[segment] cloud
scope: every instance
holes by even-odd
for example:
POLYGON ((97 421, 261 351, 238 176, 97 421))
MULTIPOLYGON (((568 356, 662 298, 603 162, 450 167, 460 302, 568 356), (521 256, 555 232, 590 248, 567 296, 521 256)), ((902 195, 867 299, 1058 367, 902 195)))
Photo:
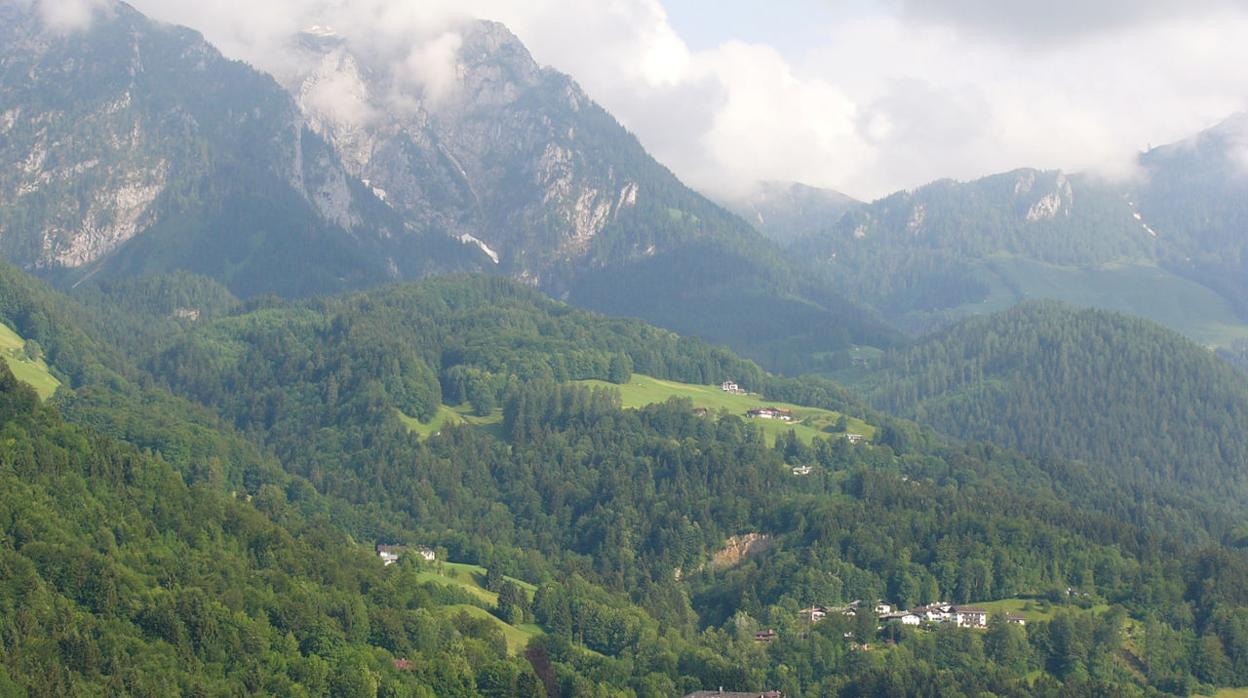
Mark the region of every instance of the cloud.
MULTIPOLYGON (((717 193, 741 191, 756 179, 796 180, 869 198, 943 177, 966 179, 1023 166, 1093 171, 1115 177, 1131 176, 1136 155, 1147 145, 1179 140, 1248 105, 1248 15, 1241 0, 1054 0, 1044 3, 1009 0, 877 0, 870 11, 832 11, 820 16, 827 25, 802 34, 819 40, 802 48, 729 39, 694 50, 680 36, 659 0, 390 0, 132 0, 142 12, 199 29, 226 53, 281 76, 299 65, 289 36, 314 24, 334 27, 374 64, 394 72, 402 88, 390 97, 395 104, 417 89, 432 97, 455 89, 454 55, 460 22, 475 17, 499 20, 517 34, 540 62, 572 75, 658 158, 694 187, 717 193)), ((367 118, 350 93, 329 84, 320 96, 343 117, 367 118)))
POLYGON ((894 0, 890 3, 906 18, 941 24, 994 40, 1009 42, 1021 40, 1026 43, 1047 42, 1067 42, 1093 35, 1151 22, 1198 17, 1242 8, 1242 2, 1235 0, 1114 0, 1048 0, 1042 3, 1031 0, 894 0))
POLYGON ((36 3, 41 20, 47 28, 57 33, 70 33, 83 30, 90 26, 95 16, 105 4, 103 0, 40 0, 36 3))

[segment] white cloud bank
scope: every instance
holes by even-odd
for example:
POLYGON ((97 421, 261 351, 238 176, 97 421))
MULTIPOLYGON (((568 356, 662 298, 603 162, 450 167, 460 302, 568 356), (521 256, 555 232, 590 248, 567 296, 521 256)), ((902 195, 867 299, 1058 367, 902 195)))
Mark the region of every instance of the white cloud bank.
MULTIPOLYGON (((729 40, 706 50, 691 50, 673 27, 658 0, 268 0, 131 0, 137 8, 154 17, 198 28, 225 52, 278 74, 291 67, 283 49, 290 34, 318 23, 388 55, 402 55, 411 80, 433 91, 450 89, 455 22, 471 17, 497 19, 515 31, 540 61, 568 73, 636 134, 654 155, 692 185, 711 192, 731 192, 759 179, 797 180, 869 198, 943 177, 968 178, 1022 166, 1098 171, 1117 176, 1130 175, 1133 156, 1144 146, 1179 139, 1248 106, 1248 14, 1241 0, 1056 0, 1050 4, 1011 0, 878 0, 873 11, 835 13, 820 43, 802 50, 729 40)), ((78 21, 90 0, 56 0, 65 7, 66 25, 78 21)))

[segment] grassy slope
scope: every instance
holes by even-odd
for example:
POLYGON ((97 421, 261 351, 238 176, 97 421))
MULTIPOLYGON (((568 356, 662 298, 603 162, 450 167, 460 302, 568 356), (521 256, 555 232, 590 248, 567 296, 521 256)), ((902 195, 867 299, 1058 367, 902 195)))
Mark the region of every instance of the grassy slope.
MULTIPOLYGON (((792 410, 800 423, 761 419, 751 420, 760 425, 769 438, 793 430, 802 440, 809 442, 815 436, 835 436, 830 430, 841 415, 832 411, 764 400, 758 395, 735 395, 726 393, 717 386, 693 385, 658 379, 634 373, 628 384, 616 385, 600 381, 580 381, 581 384, 619 389, 624 408, 633 408, 663 402, 673 397, 689 398, 696 407, 703 407, 714 412, 722 410, 742 416, 747 410, 763 406, 773 406, 792 410)), ((858 419, 850 417, 848 431, 872 438, 875 431, 873 427, 858 419)))
POLYGON ((47 364, 41 359, 32 362, 23 355, 25 340, 8 326, 0 323, 0 354, 18 379, 34 387, 42 400, 48 399, 60 385, 60 381, 50 373, 47 364))
MULTIPOLYGON (((418 578, 422 583, 429 582, 458 587, 467 591, 491 606, 497 602, 497 594, 482 587, 481 582, 485 579, 486 569, 480 566, 463 563, 442 562, 429 565, 425 571, 420 572, 418 578)), ((509 651, 514 654, 522 650, 531 638, 544 632, 537 626, 530 624, 515 626, 509 625, 480 607, 464 604, 457 604, 444 607, 441 612, 454 615, 461 612, 465 612, 476 617, 489 619, 499 625, 507 641, 509 651)), ((535 585, 510 577, 503 578, 518 585, 532 597, 536 590, 535 585)))
MULTIPOLYGON (((980 607, 985 609, 992 613, 998 613, 1002 612, 1022 615, 1029 622, 1051 620, 1058 610, 1064 609, 1079 610, 1079 606, 1054 604, 1043 600, 1013 598, 987 602, 977 602, 969 605, 980 607)), ((1088 611, 1095 613, 1102 613, 1108 610, 1108 605, 1094 605, 1088 611)))
POLYGON ((457 407, 440 406, 438 412, 433 419, 428 422, 423 422, 400 412, 400 417, 409 430, 418 434, 422 438, 426 438, 442 429, 445 425, 464 423, 480 426, 490 429, 497 428, 502 422, 502 409, 496 409, 490 416, 482 417, 472 414, 471 405, 465 404, 457 407))
MULTIPOLYGON (((1248 337, 1248 323, 1239 317, 1224 298, 1208 288, 1151 264, 1124 262, 1089 268, 1057 266, 1019 257, 1001 255, 985 262, 992 291, 982 302, 963 305, 951 311, 953 318, 998 312, 1024 300, 1036 298, 1054 299, 1080 306, 1107 309, 1144 317, 1182 333, 1198 343, 1209 346, 1224 346, 1237 338, 1248 337)), ((903 325, 921 321, 921 314, 903 319, 903 325)))
MULTIPOLYGON (((497 594, 486 589, 482 586, 487 570, 481 566, 464 563, 443 562, 429 564, 418 574, 421 582, 430 582, 459 587, 493 606, 497 601, 497 594)), ((536 592, 536 585, 510 577, 504 576, 505 580, 511 581, 523 589, 531 596, 536 592)))
POLYGON ((461 604, 442 607, 441 612, 450 615, 457 615, 462 612, 478 618, 487 619, 499 625, 506 640, 509 652, 516 654, 523 650, 532 638, 543 633, 537 626, 529 624, 514 626, 510 625, 483 609, 475 606, 461 604))

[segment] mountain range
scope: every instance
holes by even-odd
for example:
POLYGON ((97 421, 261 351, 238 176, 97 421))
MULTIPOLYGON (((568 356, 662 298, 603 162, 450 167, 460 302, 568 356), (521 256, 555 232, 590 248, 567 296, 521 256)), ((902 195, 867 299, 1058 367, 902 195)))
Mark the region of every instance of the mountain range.
POLYGON ((770 181, 719 204, 687 187, 570 77, 537 64, 518 38, 498 22, 464 21, 447 33, 443 80, 402 66, 409 52, 316 26, 289 38, 285 68, 271 75, 224 56, 193 30, 154 22, 124 3, 96 2, 91 26, 66 33, 44 24, 37 1, 0 2, 0 256, 0 352, 0 695, 670 697, 718 688, 754 696, 1136 696, 1205 694, 1248 683, 1248 433, 1248 377, 1218 356, 1245 364, 1244 149, 1248 120, 1240 115, 1185 142, 1144 152, 1132 181, 1023 169, 970 182, 941 181, 868 203, 806 185, 770 181), (933 619, 948 612, 987 620, 976 630, 933 619))
POLYGON ((852 343, 889 344, 897 335, 844 298, 815 274, 774 251, 764 238, 736 217, 684 186, 568 77, 537 65, 517 38, 496 22, 470 22, 459 28, 455 80, 443 95, 410 86, 389 70, 387 61, 322 28, 291 39, 301 68, 279 80, 222 56, 193 31, 152 22, 123 3, 106 4, 89 29, 67 36, 42 27, 35 6, 5 5, 2 90, 7 105, 3 161, 12 165, 0 187, 0 249, 14 262, 65 285, 181 269, 217 278, 239 295, 330 292, 448 271, 483 271, 517 278, 579 305, 636 317, 733 345, 774 365, 834 365, 852 343))
POLYGON ((839 289, 910 332, 927 332, 962 317, 1004 309, 1027 298, 1048 298, 1150 317, 1207 345, 1224 346, 1246 335, 1245 272, 1242 243, 1248 222, 1243 210, 1248 171, 1243 165, 1244 134, 1248 132, 1248 116, 1240 114, 1182 142, 1149 150, 1140 156, 1134 177, 1117 183, 1095 175, 1024 169, 967 182, 943 181, 895 194, 823 222, 822 228, 789 243, 792 253, 819 261, 839 289))

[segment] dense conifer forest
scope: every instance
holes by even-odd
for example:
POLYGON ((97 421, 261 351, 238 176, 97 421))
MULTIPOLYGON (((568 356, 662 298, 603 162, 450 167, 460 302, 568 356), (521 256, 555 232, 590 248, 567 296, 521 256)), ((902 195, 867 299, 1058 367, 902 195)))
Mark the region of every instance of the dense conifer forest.
POLYGON ((500 278, 460 277, 309 301, 235 300, 213 283, 187 274, 98 287, 69 299, 6 266, 0 320, 41 344, 65 385, 46 405, 8 374, 0 376, 4 409, 0 688, 35 695, 363 695, 670 696, 717 686, 800 695, 1145 695, 1248 682, 1248 560, 1234 536, 1236 520, 1211 498, 1176 498, 1160 482, 1049 455, 1037 460, 997 446, 955 440, 873 410, 828 380, 779 378, 719 348, 642 324, 578 311, 500 278), (614 390, 577 387, 576 378, 627 383, 634 372, 701 385, 731 379, 764 397, 839 410, 876 426, 874 442, 854 445, 835 431, 813 441, 768 438, 744 415, 696 412, 682 400, 623 410, 614 390), (994 612, 986 630, 882 624, 867 606, 811 624, 800 611, 880 600, 902 609, 939 601, 1029 610, 1023 627, 994 612), (410 425, 461 402, 480 418, 424 435, 410 425), (386 567, 372 550, 377 542, 435 549, 436 562, 409 555, 386 567), (467 586, 445 582, 458 564, 483 571, 467 586), (744 537, 767 542, 742 556, 724 554, 744 537), (198 320, 178 308, 202 308, 198 320))

